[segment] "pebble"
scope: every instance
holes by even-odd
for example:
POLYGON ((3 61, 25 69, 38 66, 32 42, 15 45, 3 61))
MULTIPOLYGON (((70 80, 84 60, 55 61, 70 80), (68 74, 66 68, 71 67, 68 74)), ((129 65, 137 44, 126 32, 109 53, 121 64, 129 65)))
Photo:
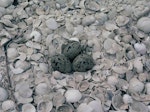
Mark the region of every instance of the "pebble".
POLYGON ((58 28, 58 24, 54 18, 49 18, 49 19, 45 21, 47 22, 45 22, 47 27, 52 30, 54 30, 58 28))
POLYGON ((146 33, 150 33, 150 18, 148 17, 143 17, 139 19, 137 23, 137 25, 138 29, 139 29, 146 33))

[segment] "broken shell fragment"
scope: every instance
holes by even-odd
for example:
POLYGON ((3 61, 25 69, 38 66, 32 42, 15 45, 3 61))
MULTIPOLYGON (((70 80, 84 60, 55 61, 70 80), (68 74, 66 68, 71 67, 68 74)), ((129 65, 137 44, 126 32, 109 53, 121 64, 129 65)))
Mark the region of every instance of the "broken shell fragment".
POLYGON ((72 90, 67 90, 65 94, 66 100, 66 101, 71 103, 78 102, 82 97, 82 95, 79 90, 71 89, 72 90))
POLYGON ((146 88, 146 92, 149 96, 150 94, 150 83, 146 83, 145 88, 146 88))
POLYGON ((84 80, 86 81, 81 81, 78 88, 80 92, 81 91, 82 92, 87 90, 88 89, 90 85, 88 81, 84 80))

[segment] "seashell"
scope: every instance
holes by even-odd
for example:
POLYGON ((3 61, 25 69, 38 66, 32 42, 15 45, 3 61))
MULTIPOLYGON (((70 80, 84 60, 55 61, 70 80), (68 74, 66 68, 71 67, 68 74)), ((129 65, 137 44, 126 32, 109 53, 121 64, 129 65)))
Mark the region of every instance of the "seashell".
POLYGON ((56 110, 56 112, 74 112, 74 109, 69 105, 63 104, 63 105, 58 107, 56 110))
POLYGON ((136 58, 138 59, 135 59, 133 65, 134 63, 134 67, 138 73, 143 73, 143 63, 142 63, 140 58, 136 58))
POLYGON ((27 43, 26 41, 26 46, 31 47, 29 48, 39 49, 40 50, 41 49, 41 45, 38 43, 30 41, 28 41, 27 43))
POLYGON ((99 25, 103 25, 108 19, 108 18, 107 14, 106 14, 102 12, 103 13, 96 13, 95 16, 96 20, 97 20, 99 25))
POLYGON ((50 93, 49 92, 48 85, 45 83, 41 83, 37 85, 35 89, 35 93, 38 95, 42 95, 50 93))
POLYGON ((123 79, 119 79, 117 85, 116 83, 116 87, 120 90, 126 91, 128 89, 129 85, 127 81, 123 79))
POLYGON ((46 20, 46 22, 45 22, 47 27, 52 30, 54 30, 58 28, 58 25, 55 19, 53 18, 48 18, 50 19, 46 20))
POLYGON ((83 33, 84 30, 82 25, 76 25, 78 26, 74 27, 74 31, 72 35, 75 36, 83 33))
POLYGON ((64 101, 65 103, 65 98, 63 94, 59 92, 58 92, 54 95, 53 100, 53 105, 57 107, 63 105, 64 101))
POLYGON ((119 74, 123 74, 127 72, 128 71, 127 67, 123 66, 113 66, 112 69, 113 71, 119 74))
POLYGON ((147 71, 150 71, 150 59, 146 60, 145 64, 147 71))
POLYGON ((123 102, 126 104, 128 104, 131 103, 129 104, 133 103, 133 100, 131 96, 127 94, 124 94, 123 97, 123 102))
POLYGON ((77 112, 93 112, 94 111, 92 107, 88 106, 89 105, 85 103, 81 103, 77 109, 77 112))
POLYGON ((146 106, 141 102, 136 102, 134 101, 131 105, 129 109, 129 112, 148 112, 148 107, 146 106))
POLYGON ((41 35, 38 31, 32 31, 30 35, 30 38, 33 38, 33 41, 37 42, 41 42, 41 38, 42 40, 41 35))
POLYGON ((2 45, 6 44, 6 41, 7 43, 9 39, 7 38, 2 38, 0 42, 0 46, 4 46, 2 45))
POLYGON ((88 26, 94 23, 95 21, 95 17, 91 15, 87 15, 89 16, 85 16, 82 20, 82 25, 84 26, 88 26))
POLYGON ((149 74, 145 73, 141 73, 138 75, 138 79, 142 82, 146 82, 148 76, 147 75, 149 74))
POLYGON ((73 89, 69 90, 67 90, 65 94, 66 101, 71 103, 78 102, 82 97, 82 95, 79 90, 73 89))
POLYGON ((26 105, 25 103, 22 107, 22 112, 36 112, 36 110, 34 106, 32 104, 28 103, 26 105))
POLYGON ((115 95, 114 95, 112 99, 112 103, 113 107, 117 110, 120 110, 120 108, 123 104, 123 99, 121 95, 119 94, 115 95))
POLYGON ((150 18, 148 17, 143 17, 139 19, 137 23, 137 25, 138 29, 139 29, 145 32, 145 33, 149 33, 150 31, 150 18))
POLYGON ((32 96, 33 92, 33 90, 28 88, 20 88, 18 91, 18 92, 21 97, 28 98, 32 96))
POLYGON ((37 106, 37 111, 40 112, 51 112, 51 111, 53 107, 53 103, 51 101, 45 102, 47 101, 42 101, 38 103, 37 106))
POLYGON ((107 79, 107 83, 110 85, 115 86, 118 82, 118 77, 116 76, 108 76, 107 79))
POLYGON ((8 48, 7 51, 7 55, 9 59, 13 59, 17 57, 18 56, 18 52, 16 48, 8 48))
POLYGON ((129 22, 129 18, 125 16, 118 16, 116 20, 116 22, 119 27, 127 25, 129 22))
POLYGON ((8 91, 5 91, 7 90, 1 87, 0 88, 0 101, 5 101, 8 97, 8 91))
POLYGON ((129 90, 128 88, 129 92, 134 93, 141 93, 142 92, 144 88, 144 84, 136 78, 132 78, 129 82, 129 90))
POLYGON ((150 83, 149 82, 145 84, 146 92, 149 96, 150 94, 150 83))
POLYGON ((31 57, 32 60, 36 61, 40 60, 43 55, 44 54, 39 53, 35 53, 37 54, 32 54, 31 57))
POLYGON ((44 63, 40 63, 39 66, 41 71, 45 73, 48 73, 48 64, 44 63))
POLYGON ((146 53, 147 49, 146 50, 146 45, 142 43, 135 43, 134 46, 135 50, 139 53, 143 55, 146 53))
POLYGON ((13 3, 13 0, 0 0, 0 4, 1 2, 0 7, 7 7, 13 3))
POLYGON ((96 99, 97 100, 94 100, 90 102, 89 101, 88 107, 89 105, 92 109, 93 107, 94 112, 104 112, 102 108, 102 106, 100 100, 96 99))
POLYGON ((7 100, 2 103, 2 107, 3 111, 5 111, 14 110, 16 106, 15 105, 14 101, 10 100, 7 100))
POLYGON ((16 61, 14 66, 16 67, 14 68, 20 68, 25 71, 29 69, 31 66, 31 64, 29 62, 20 60, 18 60, 16 61))
POLYGON ((96 11, 95 12, 100 10, 100 6, 97 2, 96 4, 96 1, 91 1, 89 2, 85 2, 85 8, 92 11, 96 11))
POLYGON ((68 40, 72 41, 76 41, 79 42, 79 38, 73 37, 68 40))
POLYGON ((79 91, 84 92, 82 91, 86 91, 89 87, 90 86, 89 82, 85 80, 86 81, 81 81, 79 84, 79 88, 78 86, 79 91))
POLYGON ((110 22, 105 22, 105 25, 104 23, 106 30, 111 31, 112 31, 119 28, 114 24, 110 22))

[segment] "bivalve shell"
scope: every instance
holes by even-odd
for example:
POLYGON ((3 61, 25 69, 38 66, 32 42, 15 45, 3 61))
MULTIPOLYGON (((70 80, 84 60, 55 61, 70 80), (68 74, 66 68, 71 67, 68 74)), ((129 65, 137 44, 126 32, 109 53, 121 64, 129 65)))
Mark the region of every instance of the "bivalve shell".
POLYGON ((148 84, 147 82, 145 86, 146 90, 146 92, 149 96, 150 94, 150 82, 148 84))
POLYGON ((144 88, 144 84, 136 78, 132 78, 129 82, 129 90, 132 94, 133 91, 133 93, 137 93, 142 92, 144 88))
POLYGON ((72 90, 67 90, 65 94, 66 100, 66 101, 71 103, 78 102, 82 97, 82 95, 79 90, 71 89, 72 90))
POLYGON ((7 100, 2 103, 2 107, 3 111, 6 111, 15 109, 15 105, 14 101, 10 100, 7 100))
POLYGON ((32 104, 28 103, 29 104, 24 104, 22 107, 22 112, 36 112, 36 110, 34 106, 32 104))
POLYGON ((7 90, 1 87, 0 88, 0 101, 5 101, 8 97, 8 92, 6 91, 7 90))

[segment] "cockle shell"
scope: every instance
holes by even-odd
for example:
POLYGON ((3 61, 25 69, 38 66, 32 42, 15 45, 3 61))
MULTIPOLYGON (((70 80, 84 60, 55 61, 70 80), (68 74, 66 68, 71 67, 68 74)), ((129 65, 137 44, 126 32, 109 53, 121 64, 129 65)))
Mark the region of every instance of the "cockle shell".
POLYGON ((66 100, 68 102, 75 103, 73 102, 78 102, 82 97, 82 95, 79 90, 71 89, 72 90, 67 90, 65 94, 66 100))
POLYGON ((81 81, 78 88, 81 92, 86 91, 89 87, 90 86, 89 82, 85 80, 86 81, 81 81))
POLYGON ((113 107, 117 110, 120 110, 120 108, 123 104, 123 99, 121 95, 119 94, 115 95, 114 95, 112 99, 112 103, 113 107))
POLYGON ((12 4, 13 2, 13 0, 0 0, 0 7, 6 7, 12 4))
POLYGON ((8 48, 7 51, 7 55, 9 59, 13 59, 17 57, 18 56, 18 52, 16 48, 8 48))
POLYGON ((43 95, 48 93, 49 92, 48 85, 45 83, 41 83, 37 85, 35 89, 35 93, 38 95, 43 95))
POLYGON ((25 103, 22 107, 22 112, 36 112, 36 110, 34 106, 32 104, 28 103, 26 105, 25 103))
POLYGON ((108 76, 107 79, 107 83, 113 86, 115 86, 118 82, 118 77, 116 76, 108 76))
POLYGON ((14 101, 10 100, 7 100, 2 103, 2 107, 3 111, 6 111, 15 109, 15 105, 14 101))
POLYGON ((143 64, 141 59, 139 58, 137 58, 135 59, 133 65, 134 63, 134 67, 138 73, 143 73, 143 64))
POLYGON ((134 93, 138 93, 142 92, 144 88, 144 84, 136 78, 132 78, 129 82, 129 91, 134 93))
POLYGON ((69 105, 63 104, 63 105, 58 107, 56 110, 56 112, 74 112, 73 108, 69 105))
POLYGON ((124 94, 123 97, 123 101, 125 104, 132 103, 133 103, 133 100, 131 96, 127 94, 124 94))
POLYGON ((53 103, 51 101, 47 102, 46 101, 42 101, 38 103, 37 107, 37 111, 40 112, 51 112, 51 111, 53 107, 53 103))
POLYGON ((134 46, 135 50, 139 53, 144 55, 146 53, 147 49, 146 50, 146 45, 142 43, 135 43, 134 46))
POLYGON ((6 91, 7 90, 1 87, 0 88, 0 101, 5 101, 8 97, 8 92, 6 91))
POLYGON ((129 20, 129 18, 125 16, 118 16, 116 20, 117 25, 120 26, 126 26, 124 25, 128 24, 129 20))
POLYGON ((138 28, 146 33, 149 33, 150 31, 150 18, 148 17, 143 17, 139 19, 137 23, 137 26, 138 28))

